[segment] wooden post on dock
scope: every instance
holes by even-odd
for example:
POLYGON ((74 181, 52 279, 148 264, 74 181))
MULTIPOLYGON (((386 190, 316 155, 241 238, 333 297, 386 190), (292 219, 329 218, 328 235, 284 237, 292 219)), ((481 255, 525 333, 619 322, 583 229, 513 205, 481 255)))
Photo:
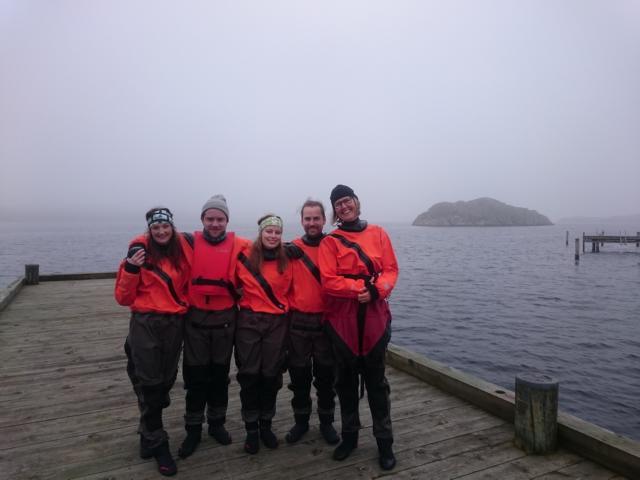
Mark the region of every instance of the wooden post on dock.
POLYGON ((565 243, 567 247, 569 243, 569 232, 567 229, 566 234, 566 238, 565 243))
POLYGON ((39 264, 26 264, 25 267, 25 284, 30 285, 34 285, 39 284, 39 264))
MULTIPOLYGON (((579 263, 579 259, 580 255, 579 252, 580 240, 581 239, 577 238, 575 240, 575 256, 574 256, 576 264, 578 261, 579 263)), ((583 247, 584 249, 584 245, 583 243, 583 247)))
POLYGON ((535 373, 528 373, 516 375, 514 424, 515 432, 515 445, 522 449, 528 454, 545 454, 553 452, 557 446, 558 381, 546 375, 535 373))

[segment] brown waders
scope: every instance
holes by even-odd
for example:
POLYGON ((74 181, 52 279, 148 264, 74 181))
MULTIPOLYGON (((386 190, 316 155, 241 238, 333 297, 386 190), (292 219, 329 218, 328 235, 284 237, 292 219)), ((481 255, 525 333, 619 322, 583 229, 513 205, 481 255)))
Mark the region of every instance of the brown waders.
POLYGON ((245 449, 250 453, 257 453, 257 438, 259 428, 263 442, 272 449, 277 446, 277 441, 271 432, 271 422, 276 410, 277 393, 282 386, 282 376, 285 360, 286 339, 288 331, 288 314, 273 314, 257 312, 241 308, 238 319, 235 341, 235 356, 238 369, 237 378, 240 385, 241 413, 248 435, 245 449))
POLYGON ((131 316, 128 336, 124 347, 128 358, 127 371, 137 397, 141 417, 138 431, 146 449, 152 450, 169 440, 163 425, 162 410, 170 405, 169 393, 176 379, 183 336, 183 316, 177 315, 133 312, 131 316))

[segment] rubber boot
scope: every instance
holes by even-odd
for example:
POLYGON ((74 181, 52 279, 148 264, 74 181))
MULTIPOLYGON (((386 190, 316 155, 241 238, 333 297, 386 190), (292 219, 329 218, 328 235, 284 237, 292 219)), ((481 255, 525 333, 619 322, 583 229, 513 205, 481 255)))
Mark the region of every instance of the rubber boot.
POLYGON ((376 438, 379 454, 379 463, 380 467, 384 470, 390 470, 394 468, 396 464, 396 459, 392 450, 393 439, 386 439, 376 438))
POLYGON ((153 449, 153 455, 156 460, 159 472, 164 476, 174 476, 177 472, 177 466, 172 456, 170 451, 168 442, 166 441, 161 444, 153 449))
POLYGON ((178 451, 178 456, 183 459, 187 458, 194 453, 201 440, 202 424, 198 425, 186 425, 185 428, 187 435, 178 451))
POLYGON ((285 436, 286 443, 295 443, 300 440, 305 433, 309 430, 309 415, 296 414, 294 415, 295 421, 294 425, 285 436))
POLYGON ((337 433, 337 432, 331 423, 321 423, 319 428, 322 435, 325 441, 330 445, 334 445, 340 442, 340 438, 337 433))
POLYGON ((338 461, 342 461, 346 459, 357 446, 358 440, 358 431, 354 432, 342 432, 342 441, 334 451, 333 455, 333 459, 338 461))
POLYGON ((254 454, 258 453, 259 449, 259 437, 258 422, 246 422, 245 426, 247 433, 245 441, 244 448, 245 452, 250 454, 254 454))
POLYGON ((224 420, 217 420, 209 422, 208 431, 209 436, 213 437, 219 444, 224 445, 228 445, 232 443, 232 439, 229 433, 226 429, 224 425, 224 420))
POLYGON ((260 420, 260 438, 266 447, 272 449, 276 449, 278 446, 278 442, 277 438, 271 429, 272 424, 271 420, 260 420))

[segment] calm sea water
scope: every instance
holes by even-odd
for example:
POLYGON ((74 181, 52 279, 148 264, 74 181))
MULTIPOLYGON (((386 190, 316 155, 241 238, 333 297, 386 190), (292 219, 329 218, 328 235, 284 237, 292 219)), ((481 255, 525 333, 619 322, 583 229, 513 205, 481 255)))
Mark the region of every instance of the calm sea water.
MULTIPOLYGON (((573 239, 584 231, 595 232, 600 226, 564 226, 496 228, 434 228, 386 225, 394 243, 401 269, 400 279, 391 299, 393 318, 393 342, 476 376, 513 390, 515 374, 532 369, 552 375, 560 381, 560 407, 566 411, 618 433, 640 440, 640 255, 640 249, 632 245, 605 245, 599 254, 588 253, 575 265, 573 239), (565 232, 571 230, 570 247, 565 247, 565 232)), ((23 273, 24 263, 40 263, 41 273, 113 271, 124 254, 128 240, 139 230, 139 226, 128 225, 75 223, 31 226, 3 221, 0 225, 0 288, 23 273)), ((639 225, 606 228, 612 234, 637 232, 639 225)), ((237 233, 251 237, 255 235, 255 227, 236 226, 237 233)))

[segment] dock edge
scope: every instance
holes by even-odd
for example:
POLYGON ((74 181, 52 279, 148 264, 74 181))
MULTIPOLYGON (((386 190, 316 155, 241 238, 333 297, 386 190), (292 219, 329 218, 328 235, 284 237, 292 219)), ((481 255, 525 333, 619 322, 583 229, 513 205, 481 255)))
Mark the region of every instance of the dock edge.
MULTIPOLYGON (((514 392, 472 376, 394 344, 389 344, 386 357, 388 364, 446 392, 458 397, 509 422, 513 422, 515 396, 514 392)), ((640 478, 640 443, 568 414, 560 411, 558 415, 558 438, 560 445, 631 479, 640 478)))
POLYGON ((23 287, 25 283, 25 279, 22 275, 15 280, 6 287, 0 290, 0 312, 4 310, 20 291, 23 287))

